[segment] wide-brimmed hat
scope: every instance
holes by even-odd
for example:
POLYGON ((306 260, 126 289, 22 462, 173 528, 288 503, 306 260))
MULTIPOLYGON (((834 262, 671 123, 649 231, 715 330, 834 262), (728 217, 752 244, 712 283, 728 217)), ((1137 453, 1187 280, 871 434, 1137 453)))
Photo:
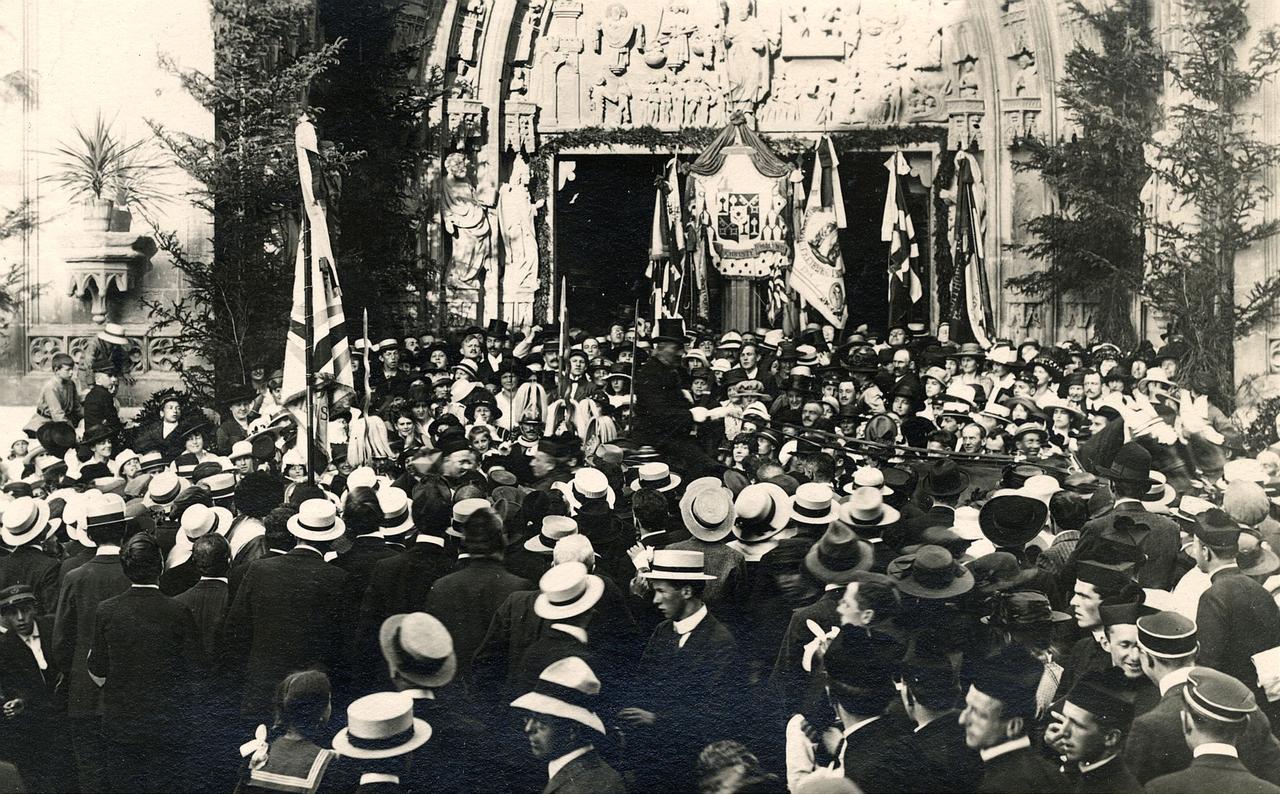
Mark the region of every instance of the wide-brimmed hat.
POLYGON ((251 384, 237 384, 230 387, 219 402, 220 405, 228 407, 239 403, 248 402, 252 402, 257 396, 257 391, 251 384))
POLYGON ((969 474, 959 467, 953 460, 944 459, 933 463, 925 469, 922 478, 922 485, 926 493, 935 496, 953 496, 959 494, 969 486, 970 480, 969 474))
POLYGON ((1033 422, 1026 422, 1016 426, 1011 434, 1015 441, 1020 440, 1025 436, 1031 434, 1035 434, 1040 436, 1042 440, 1047 437, 1047 430, 1043 425, 1033 422))
POLYGON ((797 488, 792 500, 792 525, 810 528, 823 532, 837 516, 833 506, 834 495, 830 485, 823 483, 803 483, 797 488))
POLYGON ((1239 537, 1236 558, 1237 565, 1246 576, 1268 576, 1280 569, 1280 557, 1271 548, 1269 544, 1250 532, 1242 532, 1239 537))
POLYGON ((129 342, 124 328, 121 324, 115 323, 106 323, 98 333, 97 338, 106 342, 123 346, 128 346, 129 342))
POLYGON ((672 549, 656 549, 653 553, 650 569, 640 574, 641 578, 650 579, 680 581, 708 581, 718 578, 705 572, 705 557, 703 551, 672 549))
POLYGON ((91 446, 105 440, 113 440, 118 432, 118 428, 104 422, 98 424, 91 428, 87 428, 79 443, 85 446, 91 446))
POLYGON ((333 738, 333 749, 341 756, 363 759, 385 759, 407 754, 426 743, 432 735, 432 728, 423 719, 413 717, 413 697, 403 692, 381 692, 358 698, 347 708, 348 724, 333 738))
POLYGON ((290 533, 301 540, 321 542, 335 540, 343 535, 346 524, 337 516, 335 504, 324 498, 316 498, 303 501, 299 507, 298 513, 288 519, 287 526, 290 533))
POLYGON ((1027 494, 1010 491, 996 491, 982 507, 979 513, 979 523, 984 535, 998 548, 1021 547, 1038 535, 1043 528, 1048 516, 1048 505, 1043 501, 1027 494))
POLYGON ((525 550, 547 554, 552 553, 557 542, 561 539, 578 533, 578 525, 574 519, 566 516, 548 515, 543 517, 538 534, 527 539, 524 544, 525 550))
POLYGON ((858 572, 869 569, 873 561, 873 553, 871 545, 857 536, 853 530, 841 522, 836 522, 829 527, 814 545, 810 547, 804 559, 805 568, 818 580, 830 584, 846 584, 854 580, 858 572))
POLYGON ((1030 370, 1037 366, 1042 366, 1048 373, 1052 382, 1060 381, 1063 376, 1063 371, 1061 366, 1058 362, 1046 355, 1038 355, 1030 361, 1026 367, 1030 370))
POLYGON ((228 531, 234 518, 230 512, 224 508, 218 507, 210 507, 200 503, 195 503, 188 506, 183 512, 179 520, 180 531, 188 539, 193 541, 207 534, 218 534, 225 535, 228 531))
POLYGON ((515 708, 578 722, 602 734, 606 733, 603 723, 595 711, 601 687, 598 679, 587 663, 577 656, 571 656, 554 662, 542 671, 532 690, 516 698, 510 705, 515 708))
POLYGON ((456 674, 457 662, 452 638, 446 627, 436 617, 424 612, 391 615, 380 625, 379 642, 392 679, 399 677, 421 687, 433 688, 443 686, 451 682, 456 674))
POLYGON ((632 491, 647 489, 663 492, 673 490, 679 486, 681 479, 678 475, 672 472, 667 464, 660 462, 642 464, 637 471, 638 477, 632 484, 632 491))
POLYGON ((899 589, 904 593, 921 598, 933 600, 951 598, 967 592, 974 587, 973 574, 957 563, 951 552, 940 546, 924 545, 911 554, 898 557, 889 564, 888 572, 896 581, 899 589))
POLYGON ((772 483, 751 483, 739 493, 735 501, 734 507, 736 518, 733 532, 738 539, 747 542, 757 542, 769 539, 782 530, 790 522, 792 508, 791 499, 781 487, 772 483))
POLYGON ((539 594, 534 601, 534 613, 545 620, 560 620, 583 614, 594 607, 599 601, 604 591, 604 581, 599 577, 591 574, 583 563, 575 561, 552 566, 539 580, 539 594))
POLYGON ((446 529, 446 534, 459 539, 464 538, 464 526, 471 515, 480 509, 491 507, 491 503, 485 499, 477 497, 458 500, 452 507, 450 526, 446 529))
POLYGON ((49 455, 59 458, 63 457, 68 449, 75 447, 78 443, 75 430, 71 425, 65 422, 52 421, 42 424, 36 431, 37 441, 49 455))
POLYGON ((23 496, 15 500, 5 507, 0 525, 0 538, 8 547, 15 548, 40 539, 50 524, 49 504, 43 500, 37 500, 29 496, 23 496))
POLYGON ((983 349, 981 345, 975 342, 967 342, 960 345, 960 347, 946 356, 948 358, 974 357, 972 358, 982 359, 987 357, 987 352, 983 349))
POLYGON ((872 486, 864 486, 855 489, 848 499, 841 505, 839 519, 864 537, 879 537, 879 531, 872 531, 872 527, 881 527, 897 523, 901 517, 899 511, 884 502, 884 495, 880 489, 872 486))
POLYGON ((1111 480, 1142 485, 1149 488, 1151 482, 1150 474, 1151 462, 1150 454, 1140 443, 1128 442, 1121 446, 1110 464, 1098 466, 1098 474, 1111 480))
POLYGON ((414 531, 414 525, 411 513, 411 503, 408 494, 400 488, 394 487, 388 487, 377 490, 377 497, 382 514, 379 533, 383 537, 399 537, 414 531))
POLYGON ((690 484, 680 502, 679 506, 685 528, 696 538, 705 542, 717 542, 724 539, 732 532, 736 516, 732 491, 713 478, 705 478, 690 484), (703 481, 708 481, 706 485, 695 488, 694 486, 703 481))
POLYGON ((1000 592, 993 602, 992 615, 982 617, 983 623, 1002 628, 1015 628, 1064 622, 1072 619, 1070 615, 1052 609, 1049 599, 1042 593, 1031 591, 1000 592))

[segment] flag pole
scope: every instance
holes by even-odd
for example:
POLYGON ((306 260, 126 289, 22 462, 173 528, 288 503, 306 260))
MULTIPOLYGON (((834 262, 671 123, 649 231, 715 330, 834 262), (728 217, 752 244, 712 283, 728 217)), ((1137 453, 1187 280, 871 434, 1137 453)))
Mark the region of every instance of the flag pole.
POLYGON ((315 474, 313 469, 314 409, 313 401, 314 379, 314 316, 310 234, 307 208, 304 202, 302 209, 299 244, 303 246, 304 256, 304 311, 305 343, 304 360, 305 364, 306 434, 306 468, 308 484, 315 485, 315 474))

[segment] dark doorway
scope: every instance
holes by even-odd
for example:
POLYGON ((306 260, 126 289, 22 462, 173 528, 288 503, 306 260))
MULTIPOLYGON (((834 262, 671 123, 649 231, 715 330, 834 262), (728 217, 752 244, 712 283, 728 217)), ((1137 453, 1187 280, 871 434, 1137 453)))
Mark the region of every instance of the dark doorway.
POLYGON ((573 163, 575 178, 557 192, 555 203, 555 255, 558 272, 567 278, 569 325, 603 331, 640 298, 642 314, 648 314, 649 283, 644 274, 647 267, 656 182, 670 156, 654 155, 589 155, 563 157, 559 164, 573 163))

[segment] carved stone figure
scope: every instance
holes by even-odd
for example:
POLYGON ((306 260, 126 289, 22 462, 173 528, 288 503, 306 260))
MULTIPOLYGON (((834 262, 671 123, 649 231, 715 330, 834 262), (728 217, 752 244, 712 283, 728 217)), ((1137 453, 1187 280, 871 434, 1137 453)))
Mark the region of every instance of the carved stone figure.
POLYGON ((491 253, 490 227, 487 208, 477 199, 475 190, 468 176, 468 161, 466 155, 456 151, 445 158, 445 174, 442 181, 441 202, 445 231, 452 237, 452 251, 449 272, 449 284, 451 288, 479 289, 479 276, 491 253))
POLYGON ((1033 96, 1038 95, 1036 79, 1037 69, 1034 55, 1027 50, 1023 50, 1014 57, 1016 68, 1013 81, 1013 91, 1015 96, 1033 96))
POLYGON ((538 284, 538 266, 539 258, 535 227, 535 217, 545 204, 545 200, 532 201, 529 188, 530 172, 525 157, 516 157, 508 181, 500 188, 498 204, 498 216, 505 254, 505 262, 502 280, 503 301, 505 306, 527 305, 531 308, 533 297, 538 284))
POLYGON ((958 74, 956 86, 956 94, 961 98, 978 98, 980 89, 977 77, 976 66, 976 59, 968 58, 958 63, 958 74))
POLYGON ((458 58, 463 62, 473 66, 476 62, 477 57, 476 48, 478 34, 481 29, 488 7, 488 0, 466 0, 464 8, 457 51, 458 58))
POLYGON ((629 125, 631 121, 631 105, 632 91, 612 74, 605 74, 600 76, 590 90, 590 99, 593 113, 600 123, 606 125, 629 125))
POLYGON ((528 7, 521 20, 514 53, 513 61, 526 63, 531 60, 533 53, 533 42, 545 8, 546 0, 530 0, 528 7))
POLYGON ((671 0, 663 9, 660 16, 656 41, 665 58, 665 66, 673 72, 678 72, 689 62, 691 54, 690 39, 696 29, 690 13, 688 3, 683 0, 671 0))
POLYGON ((843 57, 845 52, 844 35, 844 10, 839 0, 807 0, 799 3, 789 4, 783 13, 781 37, 781 54, 786 58, 809 57, 843 57))
POLYGON ((725 39, 726 58, 725 65, 728 85, 727 96, 733 110, 740 110, 751 115, 770 92, 771 58, 776 53, 779 42, 775 32, 768 30, 755 15, 753 5, 747 0, 739 0, 733 5, 725 39))
POLYGON ((644 48, 643 28, 631 21, 626 7, 617 1, 606 7, 605 18, 597 25, 596 52, 605 56, 606 67, 615 75, 623 75, 630 65, 630 51, 633 45, 644 48))

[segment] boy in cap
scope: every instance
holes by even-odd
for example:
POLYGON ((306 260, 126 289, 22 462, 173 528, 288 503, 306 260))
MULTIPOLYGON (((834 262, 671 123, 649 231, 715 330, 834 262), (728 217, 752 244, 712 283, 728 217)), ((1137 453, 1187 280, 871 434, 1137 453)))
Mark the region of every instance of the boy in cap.
POLYGON ((1036 695, 1041 677, 1038 662, 1027 649, 1019 645, 1008 645, 980 662, 974 670, 959 718, 960 725, 964 728, 966 745, 979 753, 982 764, 981 781, 976 789, 983 794, 1021 794, 1025 792, 1050 790, 1058 781, 1058 772, 1031 743, 1028 732, 1036 716, 1036 695))
POLYGON ((65 353, 56 353, 51 360, 51 369, 53 374, 41 389, 36 405, 35 412, 24 428, 30 435, 48 422, 60 422, 75 427, 82 418, 82 407, 74 380, 75 363, 73 358, 65 353))
POLYGON ((1133 719, 1133 705, 1123 691, 1123 676, 1116 669, 1089 673, 1073 687, 1062 706, 1061 712, 1053 715, 1056 721, 1047 728, 1045 734, 1046 743, 1055 748, 1065 760, 1064 773, 1074 779, 1074 792, 1111 792, 1140 794, 1142 787, 1126 766, 1120 754, 1133 719))

